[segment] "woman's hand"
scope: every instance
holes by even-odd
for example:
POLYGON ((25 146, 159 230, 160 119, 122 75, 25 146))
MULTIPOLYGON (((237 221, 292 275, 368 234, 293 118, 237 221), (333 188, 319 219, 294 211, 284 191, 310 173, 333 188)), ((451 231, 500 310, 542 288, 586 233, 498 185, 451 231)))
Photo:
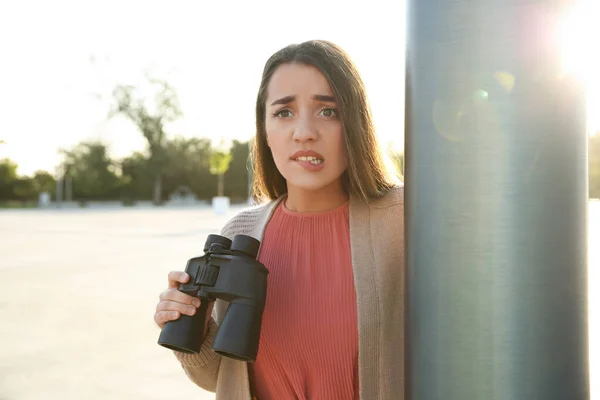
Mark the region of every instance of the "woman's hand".
MULTIPOLYGON (((186 283, 189 279, 189 275, 181 271, 171 271, 168 276, 168 288, 160 294, 159 299, 154 316, 155 323, 162 329, 166 322, 178 319, 182 315, 186 315, 191 316, 195 314, 200 304, 199 299, 184 293, 178 290, 179 284, 186 283)), ((211 310, 209 309, 209 316, 211 310)))

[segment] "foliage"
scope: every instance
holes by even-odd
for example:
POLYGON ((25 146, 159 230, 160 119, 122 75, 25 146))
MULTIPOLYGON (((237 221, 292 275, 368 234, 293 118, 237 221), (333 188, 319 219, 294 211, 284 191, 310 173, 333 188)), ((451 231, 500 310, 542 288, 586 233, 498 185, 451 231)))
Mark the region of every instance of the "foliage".
POLYGON ((17 202, 14 204, 24 204, 24 202, 36 202, 40 193, 45 192, 52 194, 55 192, 56 183, 52 175, 45 171, 36 171, 32 177, 17 175, 17 164, 8 159, 0 160, 0 201, 4 202, 9 201, 17 202))
POLYGON ((214 175, 223 175, 228 170, 232 157, 231 153, 220 150, 216 150, 211 152, 210 157, 210 173, 214 175))
POLYGON ((227 142, 223 139, 216 145, 211 146, 210 153, 210 159, 209 163, 210 167, 210 173, 218 176, 223 175, 227 172, 232 158, 231 151, 231 144, 227 142))
POLYGON ((209 166, 210 164, 210 173, 218 177, 217 196, 224 196, 224 175, 229 168, 230 163, 232 159, 231 146, 222 139, 218 145, 211 148, 209 166))
POLYGON ((74 199, 81 200, 107 200, 116 197, 123 186, 127 183, 127 179, 122 177, 120 170, 120 166, 108 156, 108 151, 107 147, 104 143, 97 141, 91 142, 83 142, 69 150, 60 150, 64 157, 65 175, 71 176, 72 182, 74 199))
POLYGON ((250 176, 248 170, 249 165, 250 147, 248 142, 242 142, 235 140, 232 143, 230 152, 232 157, 228 168, 224 175, 224 179, 226 183, 224 190, 224 195, 229 197, 233 200, 245 201, 248 197, 249 191, 249 180, 250 176))
MULTIPOLYGON (((236 202, 245 202, 248 196, 249 178, 248 164, 249 154, 249 146, 248 142, 233 141, 228 152, 218 153, 207 138, 193 138, 175 137, 163 141, 165 162, 162 168, 162 178, 161 197, 167 199, 179 188, 185 187, 190 189, 198 199, 208 200, 217 195, 226 195, 236 202), (218 180, 222 177, 221 186, 218 180)), ((96 200, 120 200, 128 204, 142 200, 151 200, 155 179, 155 167, 145 153, 136 152, 120 160, 110 158, 107 146, 101 142, 84 142, 63 151, 65 172, 72 177, 73 199, 77 201, 96 200)), ((53 196, 56 189, 55 177, 46 171, 38 171, 31 176, 19 176, 16 163, 8 159, 0 160, 0 203, 15 202, 36 202, 41 192, 50 192, 53 196)), ((600 198, 600 132, 589 139, 589 189, 590 197, 600 198)), ((401 171, 403 167, 403 155, 391 153, 392 158, 401 171)))
POLYGON ((17 164, 8 159, 4 159, 0 161, 0 198, 10 200, 16 199, 14 191, 15 185, 18 179, 17 172, 17 164))
MULTIPOLYGON (((163 179, 162 194, 163 198, 169 198, 178 188, 185 187, 189 188, 199 199, 208 200, 218 194, 218 176, 211 173, 211 159, 212 149, 210 140, 205 138, 193 138, 175 137, 165 142, 165 152, 167 160, 163 173, 163 179)), ((153 177, 148 162, 144 155, 138 152, 122 160, 121 165, 123 177, 128 178, 128 183, 123 189, 123 198, 134 201, 141 200, 148 200, 153 177)), ((247 200, 248 177, 246 165, 249 153, 248 143, 233 141, 230 152, 230 162, 224 177, 228 183, 223 193, 237 201, 243 201, 247 200)))
POLYGON ((119 85, 114 88, 113 95, 115 106, 110 115, 123 115, 135 124, 146 139, 148 145, 149 155, 146 166, 151 172, 153 179, 153 202, 159 205, 162 201, 162 185, 164 169, 168 162, 167 157, 165 124, 174 121, 182 115, 177 95, 175 91, 167 82, 151 78, 147 80, 154 88, 158 87, 155 92, 153 104, 149 104, 148 99, 140 93, 139 89, 130 85, 119 85))
POLYGON ((54 178, 51 174, 46 171, 36 171, 32 179, 32 185, 33 189, 37 194, 45 192, 51 193, 55 192, 56 186, 56 182, 54 178))
POLYGON ((192 190, 197 197, 206 199, 210 197, 210 188, 215 185, 216 180, 209 172, 210 142, 208 139, 200 138, 186 138, 178 137, 167 142, 167 153, 169 162, 164 174, 165 182, 164 189, 165 195, 171 195, 178 187, 187 187, 192 190))

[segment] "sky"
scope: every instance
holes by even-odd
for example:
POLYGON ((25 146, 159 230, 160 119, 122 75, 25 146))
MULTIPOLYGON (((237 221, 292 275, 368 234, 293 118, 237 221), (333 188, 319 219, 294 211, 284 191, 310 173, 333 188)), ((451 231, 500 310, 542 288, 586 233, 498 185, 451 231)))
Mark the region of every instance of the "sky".
POLYGON ((39 168, 51 169, 58 160, 57 148, 69 147, 87 138, 101 138, 108 142, 113 155, 123 156, 144 146, 144 138, 134 127, 122 118, 107 121, 106 116, 110 105, 106 93, 113 82, 133 83, 140 79, 142 70, 150 70, 158 77, 167 79, 177 90, 185 117, 170 130, 173 135, 237 138, 247 140, 252 136, 254 124, 254 103, 264 63, 273 52, 290 43, 319 38, 334 41, 351 54, 357 63, 370 95, 374 115, 382 136, 389 140, 400 141, 403 132, 404 68, 404 24, 399 22, 405 8, 401 1, 372 1, 367 8, 348 1, 306 1, 296 4, 274 1, 115 1, 56 1, 25 1, 0 3, 0 37, 2 41, 3 64, 0 68, 0 110, 7 111, 2 117, 4 145, 0 145, 0 157, 7 156, 19 163, 19 173, 28 174, 39 168), (89 62, 92 55, 97 62, 89 62))
POLYGON ((374 0, 367 2, 305 0, 291 3, 271 0, 251 1, 204 1, 108 0, 100 2, 55 0, 10 2, 0 0, 0 108, 2 124, 0 158, 9 157, 19 164, 19 174, 30 174, 39 168, 53 172, 60 159, 57 149, 71 147, 83 140, 100 139, 108 142, 112 156, 121 157, 144 148, 144 139, 134 126, 123 118, 106 119, 110 104, 110 90, 115 83, 139 83, 144 70, 165 79, 176 88, 184 115, 182 120, 170 127, 170 135, 217 137, 246 140, 254 134, 254 103, 264 62, 273 52, 290 43, 319 38, 331 40, 345 49, 356 63, 366 85, 378 132, 382 140, 400 149, 403 144, 404 94, 405 5, 403 0, 374 0))

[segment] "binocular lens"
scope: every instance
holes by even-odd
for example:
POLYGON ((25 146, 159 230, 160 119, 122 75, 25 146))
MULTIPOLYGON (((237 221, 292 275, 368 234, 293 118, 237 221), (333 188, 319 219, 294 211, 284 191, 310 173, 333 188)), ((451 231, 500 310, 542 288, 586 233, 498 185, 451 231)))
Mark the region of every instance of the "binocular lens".
POLYGON ((236 235, 233 239, 231 246, 231 251, 238 251, 244 253, 252 258, 256 259, 259 250, 260 242, 252 237, 243 235, 236 235))
POLYGON ((167 323, 163 328, 159 337, 158 344, 169 349, 187 353, 198 353, 200 352, 203 339, 203 335, 208 307, 208 302, 203 302, 199 308, 193 316, 181 315, 179 319, 167 323))
POLYGON ((214 338, 213 348, 218 354, 231 358, 248 362, 252 362, 256 359, 258 350, 261 327, 262 309, 256 306, 249 306, 244 304, 232 303, 228 309, 224 319, 221 324, 218 335, 214 338))
POLYGON ((205 254, 210 248, 211 244, 217 244, 225 248, 226 249, 230 249, 231 245, 232 245, 232 241, 226 237, 214 234, 210 234, 207 238, 205 242, 204 249, 205 254))

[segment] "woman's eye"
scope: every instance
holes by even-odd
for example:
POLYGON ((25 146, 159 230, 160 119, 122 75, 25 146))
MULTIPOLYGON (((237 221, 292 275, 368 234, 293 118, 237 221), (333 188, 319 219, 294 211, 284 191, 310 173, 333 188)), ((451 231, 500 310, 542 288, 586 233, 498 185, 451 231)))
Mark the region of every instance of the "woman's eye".
POLYGON ((275 116, 279 117, 286 118, 291 116, 291 112, 289 110, 283 109, 285 110, 281 110, 276 113, 275 112, 275 116))
POLYGON ((322 115, 326 117, 333 117, 337 116, 337 111, 333 108, 324 108, 321 112, 322 115))

